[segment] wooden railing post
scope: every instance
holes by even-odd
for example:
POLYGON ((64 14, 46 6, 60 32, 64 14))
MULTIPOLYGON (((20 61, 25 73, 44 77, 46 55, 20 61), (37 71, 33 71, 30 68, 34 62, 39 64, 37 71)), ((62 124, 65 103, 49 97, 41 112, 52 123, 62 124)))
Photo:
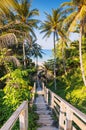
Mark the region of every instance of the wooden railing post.
POLYGON ((66 112, 66 117, 65 130, 72 130, 72 119, 73 113, 67 105, 66 112))
POLYGON ((24 101, 17 109, 7 121, 2 127, 0 130, 12 130, 12 129, 18 118, 19 118, 20 128, 20 130, 28 130, 28 101, 24 101))
POLYGON ((54 94, 55 93, 51 92, 51 107, 53 110, 54 106, 54 94))
POLYGON ((42 88, 43 94, 45 97, 45 87, 43 81, 42 83, 42 88))
POLYGON ((64 128, 64 123, 65 113, 65 109, 63 101, 62 103, 61 101, 60 108, 59 121, 59 130, 63 130, 64 128))
POLYGON ((48 89, 46 87, 46 101, 48 105, 48 89))
POLYGON ((27 102, 25 109, 21 111, 20 115, 19 116, 20 128, 20 130, 28 130, 28 104, 27 102))
POLYGON ((46 93, 46 87, 44 87, 44 96, 46 101, 46 96, 47 98, 46 93))
POLYGON ((46 87, 44 85, 44 95, 46 101, 46 87))

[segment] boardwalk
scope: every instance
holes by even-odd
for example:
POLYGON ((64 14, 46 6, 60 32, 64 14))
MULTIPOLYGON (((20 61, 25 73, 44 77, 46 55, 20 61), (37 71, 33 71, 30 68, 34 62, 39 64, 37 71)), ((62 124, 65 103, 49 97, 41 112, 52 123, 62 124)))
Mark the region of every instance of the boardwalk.
POLYGON ((42 88, 41 90, 40 86, 38 82, 37 94, 38 92, 38 97, 36 98, 36 102, 35 103, 37 107, 37 111, 35 111, 39 114, 39 118, 38 122, 39 128, 36 130, 58 130, 58 128, 54 126, 55 122, 53 119, 52 114, 52 113, 51 109, 50 109, 45 101, 44 96, 42 96, 41 91, 42 93, 42 88))
MULTIPOLYGON (((33 102, 36 104, 37 108, 36 112, 38 113, 39 117, 38 121, 37 122, 39 126, 37 129, 38 130, 86 130, 86 115, 73 106, 57 95, 43 85, 43 91, 41 87, 40 88, 40 84, 38 81, 38 86, 37 90, 38 96, 34 102, 34 98, 32 99, 32 103, 33 102), (51 109, 49 108, 51 107, 52 107, 55 113, 57 118, 60 121, 57 123, 53 118, 53 114, 51 109), (56 124, 58 124, 58 127, 57 129, 56 124), (48 105, 46 104, 50 104, 50 107, 48 105), (45 101, 46 98, 46 103, 45 101), (72 123, 74 122, 75 124, 72 123)), ((16 121, 19 117, 19 122, 20 130, 28 130, 28 101, 24 101, 16 110, 7 121, 2 127, 0 130, 8 130, 12 129, 15 124, 16 121)), ((35 91, 36 93, 36 84, 34 84, 33 94, 35 91)))

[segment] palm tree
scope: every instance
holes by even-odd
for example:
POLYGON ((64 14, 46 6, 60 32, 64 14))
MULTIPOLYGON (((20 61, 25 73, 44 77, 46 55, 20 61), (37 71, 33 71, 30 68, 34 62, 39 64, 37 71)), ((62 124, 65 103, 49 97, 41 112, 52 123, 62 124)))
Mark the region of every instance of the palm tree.
POLYGON ((47 86, 47 81, 51 80, 52 78, 53 80, 53 74, 52 70, 50 70, 49 66, 50 68, 51 64, 50 61, 48 64, 48 60, 47 62, 44 62, 42 69, 42 70, 41 74, 42 72, 41 76, 42 74, 45 80, 47 86))
POLYGON ((15 0, 17 1, 13 0, 12 0, 13 8, 15 10, 16 16, 16 20, 20 23, 18 24, 22 24, 21 25, 26 27, 25 30, 27 28, 29 33, 33 33, 32 34, 35 38, 35 34, 33 28, 37 28, 37 24, 39 21, 38 20, 33 18, 34 16, 39 15, 39 11, 36 9, 31 9, 33 10, 30 9, 31 5, 31 3, 27 0, 15 0))
MULTIPOLYGON (((6 0, 6 4, 5 4, 8 9, 8 11, 9 9, 11 14, 11 18, 15 18, 10 20, 14 20, 14 21, 6 26, 2 27, 1 30, 6 30, 7 32, 7 30, 16 33, 14 34, 18 34, 22 36, 23 38, 23 54, 24 62, 24 66, 26 69, 25 57, 26 59, 25 52, 25 44, 24 46, 25 41, 25 39, 26 41, 28 37, 30 43, 30 35, 32 35, 36 40, 36 36, 34 32, 34 28, 37 28, 37 23, 39 22, 38 20, 33 18, 35 15, 39 15, 39 13, 37 9, 30 10, 30 6, 31 6, 30 2, 27 1, 29 0, 15 0, 17 1, 13 0, 10 0, 10 2, 9 4, 9 0, 6 0), (14 10, 14 14, 13 12, 14 10), (15 17, 12 17, 13 16, 15 17)), ((4 13, 5 8, 3 11, 4 13)))
MULTIPOLYGON (((36 15, 39 15, 39 13, 37 9, 30 10, 30 6, 31 6, 29 2, 28 4, 28 0, 22 1, 24 0, 22 0, 20 4, 19 1, 17 1, 15 2, 14 0, 15 5, 14 3, 14 8, 17 14, 18 20, 22 23, 24 24, 27 29, 29 33, 29 34, 26 35, 30 35, 30 33, 36 38, 35 34, 33 30, 34 26, 36 29, 37 27, 38 20, 32 18, 36 15)), ((24 43, 26 42, 23 42, 23 52, 24 62, 24 66, 26 69, 26 63, 25 61, 26 59, 25 53, 25 49, 24 45, 25 47, 24 43)), ((27 36, 25 36, 24 41, 26 40, 27 36)))
POLYGON ((80 64, 82 76, 83 81, 85 86, 86 86, 86 81, 84 71, 82 57, 82 38, 83 34, 84 30, 83 32, 85 26, 84 23, 84 22, 86 18, 86 0, 73 0, 70 2, 66 2, 62 4, 63 8, 65 6, 70 7, 68 8, 63 12, 67 11, 65 12, 73 11, 73 12, 69 14, 67 18, 65 20, 63 26, 65 25, 66 27, 68 24, 69 27, 68 32, 75 31, 77 26, 78 26, 77 24, 79 23, 79 29, 80 34, 79 43, 79 50, 80 64))
POLYGON ((36 57, 36 68, 38 68, 38 57, 41 58, 42 58, 42 52, 43 54, 41 46, 37 43, 36 44, 36 40, 33 40, 30 47, 29 54, 29 55, 34 57, 35 59, 36 57))
POLYGON ((43 54, 41 46, 37 43, 36 44, 36 40, 32 40, 32 42, 29 48, 29 50, 27 54, 32 57, 34 57, 36 61, 35 62, 36 72, 37 70, 36 76, 36 80, 38 80, 38 57, 41 58, 42 58, 42 52, 43 54))
POLYGON ((48 39, 53 32, 53 36, 54 50, 54 83, 55 87, 54 85, 56 91, 56 48, 55 43, 57 39, 58 41, 58 35, 64 35, 61 29, 61 27, 62 21, 64 17, 61 17, 60 12, 60 10, 58 9, 54 10, 56 9, 52 9, 52 15, 51 15, 47 13, 45 13, 46 17, 47 20, 46 20, 42 23, 41 28, 42 29, 41 33, 45 33, 44 37, 48 37, 48 39))

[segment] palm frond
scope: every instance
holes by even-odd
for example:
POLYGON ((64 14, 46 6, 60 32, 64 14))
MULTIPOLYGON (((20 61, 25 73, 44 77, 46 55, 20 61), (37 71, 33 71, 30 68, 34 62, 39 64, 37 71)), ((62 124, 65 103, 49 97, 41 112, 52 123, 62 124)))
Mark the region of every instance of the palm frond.
POLYGON ((1 36, 0 37, 0 47, 3 48, 8 48, 8 46, 12 46, 10 45, 14 44, 18 42, 16 37, 14 33, 7 33, 9 34, 5 34, 1 36))
POLYGON ((9 9, 5 0, 1 0, 3 1, 0 1, 0 7, 1 11, 5 14, 9 14, 9 9))
POLYGON ((63 27, 62 28, 66 27, 67 25, 68 29, 71 23, 75 18, 77 14, 77 12, 73 12, 73 13, 68 16, 68 17, 64 19, 63 23, 63 27))
POLYGON ((3 26, 3 24, 0 28, 0 30, 3 31, 13 26, 15 23, 16 22, 12 21, 11 22, 3 26))
POLYGON ((76 26, 79 21, 80 23, 79 19, 80 15, 78 12, 72 21, 68 30, 68 32, 72 32, 76 30, 76 26))
POLYGON ((62 3, 60 7, 64 7, 67 6, 65 7, 70 6, 74 6, 74 4, 71 0, 71 2, 66 2, 62 3))
POLYGON ((28 13, 28 17, 30 18, 37 15, 38 16, 39 16, 39 12, 38 9, 34 9, 29 12, 31 13, 28 13))
POLYGON ((9 56, 4 59, 9 62, 13 62, 15 66, 19 67, 20 65, 20 63, 18 59, 14 56, 9 56))
POLYGON ((73 5, 73 7, 67 8, 62 10, 60 14, 63 15, 67 15, 77 10, 76 9, 73 5))
POLYGON ((43 37, 44 39, 45 37, 49 38, 52 32, 51 31, 47 31, 43 37))
POLYGON ((80 17, 80 21, 81 20, 85 18, 86 16, 86 5, 83 5, 79 13, 80 15, 79 19, 80 17))

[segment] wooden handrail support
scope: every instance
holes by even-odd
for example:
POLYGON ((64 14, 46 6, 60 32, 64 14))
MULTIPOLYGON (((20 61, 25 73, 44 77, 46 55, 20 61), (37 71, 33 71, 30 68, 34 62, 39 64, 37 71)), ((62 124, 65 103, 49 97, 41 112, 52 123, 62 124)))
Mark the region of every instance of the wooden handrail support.
POLYGON ((51 98, 50 102, 51 101, 50 105, 51 103, 52 110, 53 108, 55 112, 57 117, 59 118, 59 130, 64 130, 62 129, 67 130, 77 130, 77 128, 73 125, 73 121, 81 130, 86 130, 86 115, 70 104, 59 96, 54 93, 50 90, 48 88, 44 87, 44 96, 46 100, 46 102, 48 102, 49 94, 50 92, 51 98))
POLYGON ((28 101, 23 101, 23 102, 12 115, 2 127, 0 130, 11 130, 19 117, 20 129, 21 130, 28 130, 28 101))

